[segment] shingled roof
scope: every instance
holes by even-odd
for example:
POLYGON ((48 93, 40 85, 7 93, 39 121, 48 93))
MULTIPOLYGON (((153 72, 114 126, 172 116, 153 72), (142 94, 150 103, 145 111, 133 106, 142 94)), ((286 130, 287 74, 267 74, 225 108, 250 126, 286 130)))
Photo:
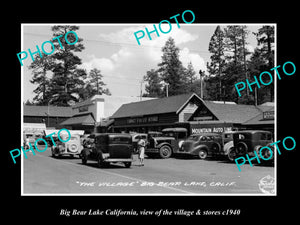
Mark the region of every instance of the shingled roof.
POLYGON ((194 96, 198 96, 195 94, 193 94, 189 93, 191 94, 186 94, 168 97, 143 101, 125 104, 124 104, 110 117, 113 118, 118 118, 131 117, 143 115, 149 115, 156 114, 169 113, 176 112, 181 109, 181 108, 188 100, 194 96))
POLYGON ((28 105, 24 105, 23 110, 23 115, 26 116, 41 116, 43 117, 48 115, 48 112, 50 117, 71 117, 72 115, 72 108, 70 107, 48 106, 40 106, 28 105))
POLYGON ((156 99, 124 104, 115 112, 111 118, 122 118, 149 115, 167 113, 178 113, 183 106, 194 96, 200 99, 210 112, 215 115, 218 120, 221 121, 233 123, 237 123, 241 124, 259 115, 262 115, 263 112, 270 109, 270 106, 264 106, 244 105, 232 103, 231 104, 227 103, 225 104, 221 102, 217 103, 213 101, 204 101, 199 98, 200 97, 193 93, 191 94, 186 94, 156 99))
POLYGON ((220 121, 224 121, 234 123, 243 123, 257 116, 258 115, 262 115, 263 111, 270 108, 269 106, 259 106, 249 105, 233 104, 229 104, 215 103, 211 101, 204 101, 204 102, 207 107, 220 121))

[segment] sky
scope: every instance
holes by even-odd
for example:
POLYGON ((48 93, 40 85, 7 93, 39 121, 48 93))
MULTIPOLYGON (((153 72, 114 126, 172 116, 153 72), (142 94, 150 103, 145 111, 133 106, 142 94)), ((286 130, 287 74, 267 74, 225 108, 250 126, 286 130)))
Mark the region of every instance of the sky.
MULTIPOLYGON (((149 31, 153 30, 153 24, 22 24, 21 51, 36 51, 36 44, 40 49, 43 42, 52 40, 51 26, 56 25, 77 25, 81 28, 75 32, 82 40, 85 48, 81 53, 76 53, 82 60, 80 67, 86 69, 88 73, 91 69, 96 68, 100 70, 104 80, 112 95, 117 96, 139 96, 141 88, 141 80, 148 70, 156 69, 162 55, 161 49, 170 36, 174 38, 176 46, 180 48, 180 59, 185 67, 191 62, 197 74, 200 69, 206 71, 206 65, 210 60, 210 54, 208 50, 209 42, 218 24, 181 24, 179 29, 176 23, 172 24, 172 28, 170 32, 166 34, 159 32, 159 38, 155 32, 151 34, 152 40, 148 38, 147 33, 140 41, 141 45, 138 45, 134 35, 135 32, 142 30, 146 33, 144 28, 148 28, 149 31)), ((29 55, 23 62, 24 66, 21 67, 23 79, 23 102, 27 100, 32 100, 35 95, 32 91, 37 87, 29 82, 32 77, 32 71, 27 68, 31 64, 32 60, 29 55)), ((255 36, 252 32, 256 32, 263 24, 245 24, 250 32, 247 39, 248 44, 247 47, 249 51, 253 51, 257 44, 255 36)), ((162 30, 167 31, 169 28, 167 24, 162 24, 162 30)), ((144 93, 145 82, 142 82, 142 90, 144 93)), ((222 28, 226 25, 220 24, 222 28)))

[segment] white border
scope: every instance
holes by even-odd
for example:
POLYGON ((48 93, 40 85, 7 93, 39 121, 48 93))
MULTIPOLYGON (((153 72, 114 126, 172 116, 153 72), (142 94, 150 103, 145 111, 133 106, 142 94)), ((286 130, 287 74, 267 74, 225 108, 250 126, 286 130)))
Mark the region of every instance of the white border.
MULTIPOLYGON (((142 194, 138 193, 134 194, 94 194, 96 193, 91 194, 87 193, 73 194, 69 193, 65 194, 59 193, 51 194, 53 193, 45 194, 30 194, 24 193, 24 174, 23 170, 24 164, 24 156, 22 153, 21 162, 21 196, 112 196, 110 197, 117 196, 277 196, 277 152, 275 155, 274 173, 275 185, 275 194, 253 193, 243 193, 245 194, 237 193, 208 193, 198 194, 194 193, 178 194, 142 194)), ((63 25, 69 25, 92 26, 141 26, 149 23, 132 23, 120 24, 116 23, 110 24, 104 23, 106 24, 92 23, 90 24, 84 23, 34 23, 36 24, 29 23, 21 23, 21 52, 24 48, 23 37, 24 39, 23 31, 24 31, 23 27, 27 25, 30 26, 39 26, 46 25, 44 26, 63 25)), ((267 25, 275 27, 274 32, 274 42, 275 46, 274 51, 275 51, 274 60, 275 68, 277 65, 277 23, 202 23, 204 24, 196 23, 190 24, 180 24, 180 26, 219 26, 237 25, 256 26, 262 26, 267 25)), ((21 144, 23 144, 23 96, 24 86, 23 88, 24 70, 22 65, 21 68, 21 126, 21 144)), ((274 101, 275 105, 275 121, 274 141, 277 141, 277 76, 273 76, 275 77, 274 101)), ((140 180, 136 178, 127 177, 127 178, 136 180, 140 180)), ((112 174, 112 172, 105 171, 103 172, 112 174)), ((72 165, 80 166, 82 165, 73 164, 72 165)), ((64 161, 65 164, 69 162, 64 161)), ((167 187, 170 189, 173 187, 167 187)))

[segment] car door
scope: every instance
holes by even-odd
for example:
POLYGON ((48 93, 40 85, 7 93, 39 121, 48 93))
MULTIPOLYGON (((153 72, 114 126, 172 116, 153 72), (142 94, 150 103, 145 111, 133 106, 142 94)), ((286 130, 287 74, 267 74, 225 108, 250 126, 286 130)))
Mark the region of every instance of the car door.
POLYGON ((109 143, 108 148, 109 150, 110 158, 131 158, 132 152, 132 141, 131 137, 122 136, 114 135, 109 138, 109 143))

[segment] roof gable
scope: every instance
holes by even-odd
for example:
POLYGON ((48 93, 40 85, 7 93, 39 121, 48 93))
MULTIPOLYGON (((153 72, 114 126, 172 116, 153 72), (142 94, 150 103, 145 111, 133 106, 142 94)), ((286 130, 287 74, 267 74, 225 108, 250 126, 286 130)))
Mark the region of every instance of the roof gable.
POLYGON ((124 104, 115 112, 111 118, 121 118, 138 116, 145 115, 159 114, 166 113, 178 113, 178 112, 193 96, 197 96, 199 98, 196 94, 193 94, 189 93, 191 94, 186 94, 168 97, 143 101, 125 104, 124 104))

